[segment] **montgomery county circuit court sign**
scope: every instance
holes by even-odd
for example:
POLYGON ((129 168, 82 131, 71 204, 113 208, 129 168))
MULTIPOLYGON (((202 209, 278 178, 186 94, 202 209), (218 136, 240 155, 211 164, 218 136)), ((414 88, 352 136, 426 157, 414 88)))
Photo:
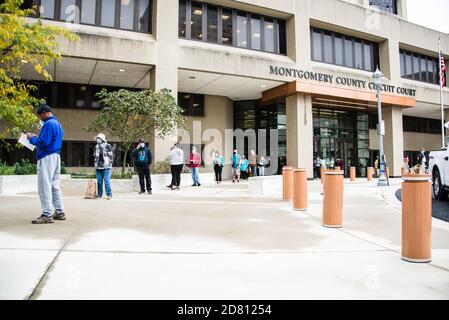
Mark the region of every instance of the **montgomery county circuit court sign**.
MULTIPOLYGON (((328 74, 300 70, 300 69, 282 67, 274 66, 270 65, 270 75, 274 75, 291 77, 299 79, 311 80, 323 83, 335 84, 343 86, 352 87, 362 89, 376 90, 375 83, 348 77, 330 75, 328 74)), ((386 84, 382 84, 382 91, 390 93, 394 93, 407 96, 414 97, 416 96, 416 90, 402 87, 398 87, 391 85, 386 84)))

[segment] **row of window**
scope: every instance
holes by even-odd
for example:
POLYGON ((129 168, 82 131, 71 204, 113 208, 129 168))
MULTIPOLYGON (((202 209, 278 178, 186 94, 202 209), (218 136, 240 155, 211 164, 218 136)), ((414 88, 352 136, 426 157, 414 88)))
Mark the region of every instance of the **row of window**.
POLYGON ((275 53, 286 54, 286 26, 284 20, 253 14, 232 9, 189 0, 179 0, 179 37, 182 38, 232 46, 257 50, 275 53))
POLYGON ((327 63, 369 71, 374 71, 377 66, 379 66, 379 49, 377 43, 364 40, 329 31, 316 28, 311 28, 311 42, 312 60, 327 63))
MULTIPOLYGON (((73 84, 69 83, 47 82, 42 83, 36 83, 37 91, 32 93, 36 97, 45 99, 50 106, 60 108, 92 109, 97 110, 101 109, 101 105, 96 96, 96 93, 100 92, 104 87, 109 91, 115 91, 122 88, 117 87, 113 87, 93 85, 73 84)), ((139 90, 134 88, 126 88, 129 90, 139 90)))
POLYGON ((76 23, 136 31, 149 33, 151 30, 151 24, 152 0, 25 0, 23 5, 26 9, 34 6, 38 9, 37 15, 43 18, 47 19, 63 21, 71 23, 76 23))
POLYGON ((419 54, 414 53, 404 50, 400 50, 400 57, 401 77, 414 80, 435 84, 439 84, 440 81, 439 76, 440 72, 439 68, 438 59, 419 54))
MULTIPOLYGON (((441 121, 437 119, 432 119, 416 117, 408 116, 403 116, 403 131, 406 132, 427 133, 430 134, 441 134, 441 121)), ((377 114, 370 114, 369 119, 369 129, 376 129, 377 127, 378 119, 377 114)))
POLYGON ((381 10, 387 12, 394 14, 396 14, 398 13, 397 6, 397 0, 370 0, 369 3, 369 5, 376 7, 381 10))
POLYGON ((204 117, 204 112, 205 96, 200 94, 196 94, 179 92, 178 95, 178 104, 184 111, 183 116, 189 116, 204 117))

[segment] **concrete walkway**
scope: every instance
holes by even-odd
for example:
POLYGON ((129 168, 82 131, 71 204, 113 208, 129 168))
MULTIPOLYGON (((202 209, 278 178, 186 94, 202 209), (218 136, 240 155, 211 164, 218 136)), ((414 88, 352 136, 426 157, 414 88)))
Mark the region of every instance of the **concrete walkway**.
POLYGON ((163 191, 153 195, 115 194, 113 200, 84 200, 76 193, 64 193, 68 220, 51 225, 31 226, 30 221, 39 215, 39 201, 37 195, 0 196, 0 299, 449 299, 449 223, 433 219, 433 260, 431 264, 411 264, 401 260, 401 217, 400 204, 394 193, 400 186, 397 180, 391 188, 380 189, 361 180, 354 183, 345 182, 344 228, 339 230, 327 229, 321 226, 322 195, 320 182, 309 182, 310 211, 304 213, 292 211, 291 204, 280 201, 278 197, 249 196, 246 184, 211 185, 198 188, 185 188, 180 191, 163 191))

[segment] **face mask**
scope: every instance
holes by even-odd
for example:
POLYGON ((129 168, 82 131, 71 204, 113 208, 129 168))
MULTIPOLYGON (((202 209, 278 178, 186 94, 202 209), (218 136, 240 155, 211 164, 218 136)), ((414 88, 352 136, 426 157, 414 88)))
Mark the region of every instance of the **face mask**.
POLYGON ((96 139, 97 144, 101 144, 102 142, 102 140, 100 139, 96 139))
POLYGON ((145 143, 141 143, 140 145, 143 149, 145 147, 145 143))

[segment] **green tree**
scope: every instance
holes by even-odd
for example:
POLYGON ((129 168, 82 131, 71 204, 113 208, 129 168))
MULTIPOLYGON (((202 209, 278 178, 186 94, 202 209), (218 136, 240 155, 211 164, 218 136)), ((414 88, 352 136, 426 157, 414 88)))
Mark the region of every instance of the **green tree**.
POLYGON ((29 9, 21 9, 24 0, 5 0, 0 6, 0 121, 2 128, 0 135, 0 140, 12 135, 17 135, 21 129, 32 129, 37 119, 33 112, 33 106, 40 102, 44 102, 33 97, 32 92, 36 90, 35 86, 20 78, 24 63, 32 66, 37 74, 47 81, 51 81, 51 75, 47 72, 46 67, 55 60, 60 61, 62 52, 58 51, 58 44, 62 37, 75 42, 79 37, 67 29, 44 24, 41 19, 26 19, 26 17, 35 16, 37 8, 29 9))
POLYGON ((164 89, 158 92, 155 92, 151 90, 131 91, 125 89, 109 92, 104 89, 97 94, 103 106, 99 116, 89 125, 83 129, 92 132, 106 132, 120 139, 123 152, 123 158, 122 175, 124 175, 126 159, 128 153, 132 145, 141 138, 149 138, 155 135, 159 138, 163 138, 168 135, 172 135, 176 134, 177 128, 185 128, 185 120, 182 114, 183 110, 178 105, 168 89, 164 89))

